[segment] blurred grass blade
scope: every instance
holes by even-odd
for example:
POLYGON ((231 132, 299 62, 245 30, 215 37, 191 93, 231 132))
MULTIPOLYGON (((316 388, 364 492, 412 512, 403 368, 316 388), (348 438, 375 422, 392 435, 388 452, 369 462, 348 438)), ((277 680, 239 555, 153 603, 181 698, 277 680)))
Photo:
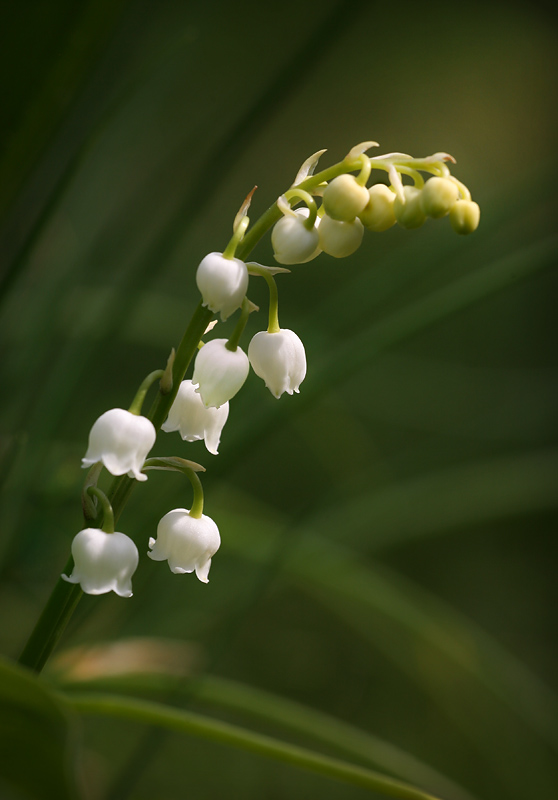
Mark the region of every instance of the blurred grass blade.
POLYGON ((433 796, 409 785, 386 777, 376 772, 293 745, 214 719, 157 703, 116 695, 101 695, 93 693, 67 695, 67 702, 72 708, 86 715, 115 717, 155 726, 171 731, 199 737, 213 742, 235 747, 313 772, 320 775, 373 791, 385 796, 407 800, 434 800, 433 796))
POLYGON ((432 792, 458 800, 475 800, 468 792, 423 762, 389 742, 305 705, 243 683, 211 675, 191 678, 193 647, 183 642, 152 638, 133 639, 75 648, 60 653, 49 665, 50 680, 66 692, 90 691, 131 694, 153 694, 178 700, 182 698, 223 710, 236 712, 268 724, 278 725, 290 732, 304 735, 314 742, 320 742, 334 748, 339 754, 382 770, 400 779, 426 787, 432 792))
POLYGON ((29 672, 5 660, 0 658, 0 793, 6 791, 17 798, 32 798, 36 800, 72 800, 77 794, 73 764, 73 747, 70 715, 49 687, 29 672))
POLYGON ((304 529, 326 537, 341 538, 348 545, 362 544, 368 552, 380 551, 413 539, 441 535, 451 531, 557 508, 556 477, 558 473, 558 450, 544 450, 493 458, 478 462, 460 464, 386 485, 353 497, 342 506, 330 504, 313 514, 304 529))
POLYGON ((290 567, 301 587, 367 640, 434 700, 480 754, 511 797, 546 796, 558 779, 556 760, 558 749, 558 701, 552 692, 518 660, 469 620, 434 596, 394 572, 368 564, 363 566, 361 557, 321 540, 304 539, 290 567), (523 769, 524 762, 532 764, 529 773, 523 769), (547 751, 548 746, 554 750, 552 758, 547 751))
POLYGON ((366 762, 412 783, 428 787, 432 791, 442 796, 449 796, 457 800, 472 800, 471 794, 417 758, 398 747, 374 735, 296 702, 244 684, 207 675, 200 682, 200 686, 196 693, 196 700, 209 703, 215 707, 229 709, 248 714, 265 721, 279 724, 291 731, 304 734, 336 748, 348 757, 362 759, 366 762))

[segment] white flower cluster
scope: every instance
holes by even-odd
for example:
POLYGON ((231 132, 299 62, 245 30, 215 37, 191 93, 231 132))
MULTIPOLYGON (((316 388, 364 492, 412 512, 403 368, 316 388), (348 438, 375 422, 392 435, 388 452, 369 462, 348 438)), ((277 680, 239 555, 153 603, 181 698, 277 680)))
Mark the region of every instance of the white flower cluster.
MULTIPOLYGON (((73 570, 70 576, 61 575, 68 583, 79 584, 85 593, 95 595, 113 591, 121 597, 132 597, 131 578, 139 563, 138 549, 130 537, 120 532, 108 532, 95 528, 86 528, 78 533, 72 542, 73 570)), ((111 409, 100 416, 91 429, 88 448, 81 465, 88 468, 100 461, 111 474, 116 476, 127 475, 141 481, 147 480, 147 476, 141 472, 145 460, 155 441, 156 433, 154 426, 147 418, 122 409, 111 409)), ((217 526, 207 515, 193 516, 187 509, 175 509, 164 516, 158 525, 157 540, 150 538, 148 555, 155 561, 167 560, 172 573, 183 573, 195 571, 201 581, 207 583, 212 557, 221 544, 217 526)), ((228 403, 218 408, 206 408, 193 388, 191 381, 183 381, 163 429, 169 431, 179 430, 185 440, 205 439, 207 450, 216 454, 222 428, 228 415, 228 403)))
MULTIPOLYGON (((447 215, 454 230, 462 234, 472 233, 479 225, 480 211, 465 186, 451 176, 445 162, 453 158, 442 153, 418 161, 397 153, 372 160, 363 152, 376 143, 366 142, 353 148, 330 181, 310 177, 322 151, 304 162, 293 187, 276 202, 282 215, 273 228, 271 239, 276 261, 286 265, 306 263, 324 252, 338 259, 350 255, 360 246, 365 228, 379 233, 397 224, 408 229, 419 227, 428 217, 437 219, 447 215), (385 169, 391 185, 379 183, 366 187, 372 168, 385 169), (413 178, 413 185, 402 185, 401 172, 413 178), (295 198, 306 205, 293 209, 290 204, 295 198), (434 175, 425 182, 419 172, 426 171, 434 175), (314 197, 322 197, 321 208, 317 207, 314 197)), ((234 235, 224 253, 210 252, 198 266, 196 280, 204 306, 225 320, 242 307, 241 321, 231 339, 216 338, 203 345, 196 356, 192 380, 182 380, 162 429, 167 432, 178 431, 185 441, 204 440, 208 452, 217 454, 223 428, 229 415, 229 403, 245 382, 251 366, 276 398, 297 392, 306 374, 306 354, 300 338, 291 330, 280 328, 277 316, 277 292, 272 273, 283 270, 251 264, 251 271, 266 278, 270 287, 269 327, 253 336, 246 353, 236 344, 247 320, 249 268, 235 253, 249 222, 245 213, 252 197, 250 193, 235 220, 234 235)), ((139 560, 136 544, 123 533, 87 528, 76 535, 72 545, 74 569, 66 581, 80 584, 85 593, 98 594, 113 591, 121 596, 132 596, 131 579, 139 560)), ((219 530, 213 520, 202 514, 203 500, 202 491, 190 510, 174 508, 159 521, 156 539, 149 538, 149 557, 156 561, 167 560, 172 573, 195 572, 200 581, 207 582, 211 559, 220 546, 219 530)), ((141 470, 157 436, 154 425, 133 406, 135 413, 121 409, 108 410, 93 424, 83 466, 87 468, 101 462, 113 476, 127 475, 142 482, 148 478, 141 470)))

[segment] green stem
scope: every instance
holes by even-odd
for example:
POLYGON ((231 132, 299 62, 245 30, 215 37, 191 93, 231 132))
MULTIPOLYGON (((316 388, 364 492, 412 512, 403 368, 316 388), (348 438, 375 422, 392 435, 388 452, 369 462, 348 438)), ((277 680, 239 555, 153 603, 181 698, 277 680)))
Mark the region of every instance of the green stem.
POLYGON ((270 297, 269 306, 268 329, 268 333, 278 333, 280 329, 278 317, 278 292, 275 280, 270 270, 254 263, 250 263, 250 269, 253 274, 259 275, 265 279, 268 285, 270 297))
POLYGON ((242 304, 240 317, 231 336, 224 347, 233 352, 237 349, 241 336, 246 326, 250 314, 254 309, 253 304, 245 297, 242 304))
MULTIPOLYGON (((20 657, 20 663, 40 671, 58 641, 82 594, 80 587, 59 579, 20 657)), ((198 348, 199 343, 212 317, 212 313, 199 302, 177 350, 172 370, 172 389, 167 393, 160 390, 150 409, 148 416, 157 432, 166 418, 188 367, 198 348)), ((244 236, 246 216, 237 228, 227 249, 235 247, 235 257, 245 260, 262 237, 283 214, 275 202, 256 222, 244 236)), ((296 188, 302 191, 311 191, 321 183, 331 180, 341 174, 363 169, 363 160, 359 157, 350 161, 344 160, 302 181, 296 188)), ((113 481, 107 495, 117 522, 136 481, 124 474, 113 481)), ((279 330, 277 311, 277 290, 273 278, 264 274, 270 288, 270 312, 268 332, 275 332, 279 330)), ((141 385, 131 408, 135 414, 135 406, 139 394, 143 392, 142 400, 152 382, 163 373, 158 371, 149 375, 141 385)), ((405 168, 421 165, 423 161, 403 158, 405 168)), ((382 163, 374 160, 372 167, 386 168, 382 163)), ((436 168, 429 161, 425 169, 434 172, 436 168)), ((74 562, 70 558, 66 571, 70 572, 74 562)))
POLYGON ((223 256, 228 259, 234 259, 236 251, 239 244, 242 240, 249 223, 249 217, 244 216, 239 223, 234 232, 232 237, 224 251, 223 256))
POLYGON ((65 698, 76 710, 86 714, 121 718, 159 727, 176 732, 191 735, 234 747, 316 773, 320 775, 374 791, 399 800, 436 800, 433 796, 414 787, 371 770, 294 745, 195 713, 169 707, 162 704, 120 696, 83 693, 65 698))
POLYGON ((309 230, 312 230, 315 224, 317 213, 317 206, 311 194, 304 190, 298 187, 296 187, 287 191, 284 195, 285 199, 289 201, 292 199, 297 198, 301 199, 306 205, 309 211, 309 216, 304 222, 305 227, 309 230))
POLYGON ((142 407, 147 393, 153 383, 164 375, 164 370, 157 370, 150 373, 144 380, 140 386, 129 408, 129 412, 136 415, 141 415, 142 407))
MULTIPOLYGON (((36 671, 40 672, 57 644, 83 593, 79 585, 69 583, 60 578, 56 584, 26 645, 19 659, 19 663, 36 671)), ((168 414, 182 380, 191 361, 197 350, 197 346, 211 319, 212 312, 201 306, 201 300, 194 313, 177 351, 173 366, 173 388, 167 395, 159 392, 150 409, 149 416, 157 431, 168 414)), ((126 475, 114 479, 107 495, 113 510, 115 520, 118 520, 136 481, 126 475)), ((71 556, 63 572, 70 574, 73 567, 73 560, 71 556)))
POLYGON ((103 511, 103 522, 101 528, 105 533, 114 533, 115 528, 114 525, 114 515, 112 507, 105 493, 103 492, 95 486, 89 486, 87 491, 90 496, 95 496, 101 503, 103 511))
POLYGON ((371 171, 372 167, 371 162, 369 157, 363 154, 361 157, 362 168, 359 174, 356 178, 356 182, 361 186, 365 186, 370 176, 371 171))
POLYGON ((158 431, 166 418, 190 363, 197 352, 199 343, 213 315, 212 311, 202 306, 201 299, 184 334, 175 355, 172 372, 173 384, 171 391, 165 394, 159 393, 154 402, 147 416, 158 431))
MULTIPOLYGON (((79 584, 71 584, 61 578, 59 578, 50 597, 43 610, 19 659, 19 663, 37 672, 41 671, 61 636, 83 593, 79 584)), ((71 555, 63 572, 70 575, 74 565, 71 555)))
POLYGON ((189 516, 193 518, 200 519, 202 516, 204 504, 204 497, 202 485, 197 473, 192 470, 185 470, 185 473, 190 481, 193 491, 193 497, 192 504, 190 509, 189 516))

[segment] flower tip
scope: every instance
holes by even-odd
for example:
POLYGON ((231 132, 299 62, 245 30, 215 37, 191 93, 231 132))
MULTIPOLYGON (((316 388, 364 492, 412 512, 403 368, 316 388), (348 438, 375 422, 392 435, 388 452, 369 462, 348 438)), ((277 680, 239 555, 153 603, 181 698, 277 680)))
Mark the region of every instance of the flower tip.
POLYGON ((127 474, 128 474, 128 477, 133 478, 141 482, 148 480, 148 476, 138 471, 134 470, 130 470, 127 474))
POLYGON ((206 584, 209 582, 208 576, 211 564, 211 557, 204 563, 196 567, 196 575, 200 581, 206 584))

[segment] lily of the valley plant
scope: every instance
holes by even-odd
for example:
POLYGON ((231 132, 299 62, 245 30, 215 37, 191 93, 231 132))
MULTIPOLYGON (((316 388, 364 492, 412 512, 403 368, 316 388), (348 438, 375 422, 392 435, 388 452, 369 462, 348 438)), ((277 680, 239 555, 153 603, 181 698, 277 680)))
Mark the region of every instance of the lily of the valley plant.
POLYGON ((122 597, 132 597, 132 578, 141 556, 168 563, 172 577, 191 572, 207 584, 211 563, 221 543, 218 525, 204 513, 204 498, 200 476, 203 466, 174 456, 148 458, 159 432, 178 432, 184 441, 204 440, 208 453, 216 456, 230 409, 234 418, 234 400, 252 368, 275 398, 299 393, 308 369, 305 348, 296 331, 280 327, 278 293, 275 276, 291 272, 283 266, 266 266, 247 260, 252 250, 269 230, 276 262, 291 267, 325 257, 344 258, 357 251, 367 230, 377 234, 397 225, 410 230, 430 220, 446 217, 457 234, 469 234, 478 227, 480 211, 465 185, 452 175, 448 164, 456 162, 446 152, 419 159, 398 152, 372 157, 367 154, 376 142, 365 142, 353 147, 344 159, 319 173, 314 173, 323 150, 306 159, 292 184, 252 226, 248 215, 252 191, 234 219, 232 237, 221 252, 212 251, 202 259, 191 282, 194 292, 194 276, 201 298, 179 345, 164 368, 151 372, 141 384, 128 409, 116 408, 104 412, 93 424, 82 464, 88 471, 82 495, 84 526, 71 543, 71 556, 19 661, 39 672, 55 646, 82 593, 95 595, 113 592, 122 597), (135 482, 145 482, 150 469, 182 472, 189 479, 194 496, 189 508, 164 509, 155 535, 139 542, 133 531, 115 532, 115 525, 135 482), (268 284, 269 300, 268 325, 248 342, 242 342, 249 315, 258 309, 248 298, 251 280, 263 278, 268 284), (238 313, 236 322, 213 338, 214 314, 224 323, 238 313), (104 469, 115 478, 106 494, 97 485, 104 469), (144 412, 145 395, 156 385, 158 390, 149 410, 144 412), (191 377, 186 376, 193 362, 191 377))
MULTIPOLYGON (((112 591, 123 597, 132 596, 131 579, 138 563, 138 548, 127 534, 114 531, 114 523, 129 495, 130 481, 146 481, 149 468, 184 472, 194 486, 194 500, 189 510, 181 508, 163 514, 156 537, 149 538, 149 558, 168 561, 172 573, 195 572, 200 581, 207 582, 211 558, 219 548, 220 536, 216 523, 203 513, 203 493, 198 473, 205 468, 180 458, 147 459, 159 431, 178 432, 185 441, 204 440, 209 453, 217 455, 223 429, 229 415, 229 403, 242 388, 251 367, 275 397, 299 392, 307 370, 305 347, 296 332, 279 326, 277 285, 274 276, 290 270, 245 261, 252 249, 270 228, 275 258, 280 264, 297 265, 316 259, 322 252, 339 259, 348 256, 360 246, 365 229, 380 233, 397 224, 405 228, 416 228, 428 220, 447 216, 456 233, 471 234, 479 224, 480 211, 466 187, 449 172, 453 158, 444 152, 417 159, 399 152, 373 158, 366 154, 377 143, 365 142, 353 147, 342 161, 314 175, 322 150, 303 162, 292 186, 250 228, 249 210, 252 194, 248 195, 234 221, 233 236, 223 252, 210 252, 199 263, 195 279, 202 298, 177 351, 173 350, 166 368, 150 373, 142 383, 128 410, 116 408, 104 412, 93 424, 82 466, 89 469, 82 498, 86 527, 73 538, 71 559, 60 580, 81 593, 100 594, 112 591), (244 351, 239 345, 250 313, 256 309, 247 296, 251 276, 265 278, 270 295, 268 328, 255 334, 244 351), (211 318, 217 313, 223 322, 240 309, 239 319, 229 336, 202 342, 202 337, 214 327, 211 318), (103 468, 116 477, 107 496, 96 486, 103 468), (142 415, 143 401, 151 386, 158 381, 158 394, 148 414, 142 415), (388 183, 370 181, 374 169, 387 175, 388 183), (192 378, 185 375, 195 355, 192 378)), ((40 670, 57 641, 73 605, 67 602, 54 609, 49 603, 49 620, 41 619, 21 656, 21 662, 40 670)))

